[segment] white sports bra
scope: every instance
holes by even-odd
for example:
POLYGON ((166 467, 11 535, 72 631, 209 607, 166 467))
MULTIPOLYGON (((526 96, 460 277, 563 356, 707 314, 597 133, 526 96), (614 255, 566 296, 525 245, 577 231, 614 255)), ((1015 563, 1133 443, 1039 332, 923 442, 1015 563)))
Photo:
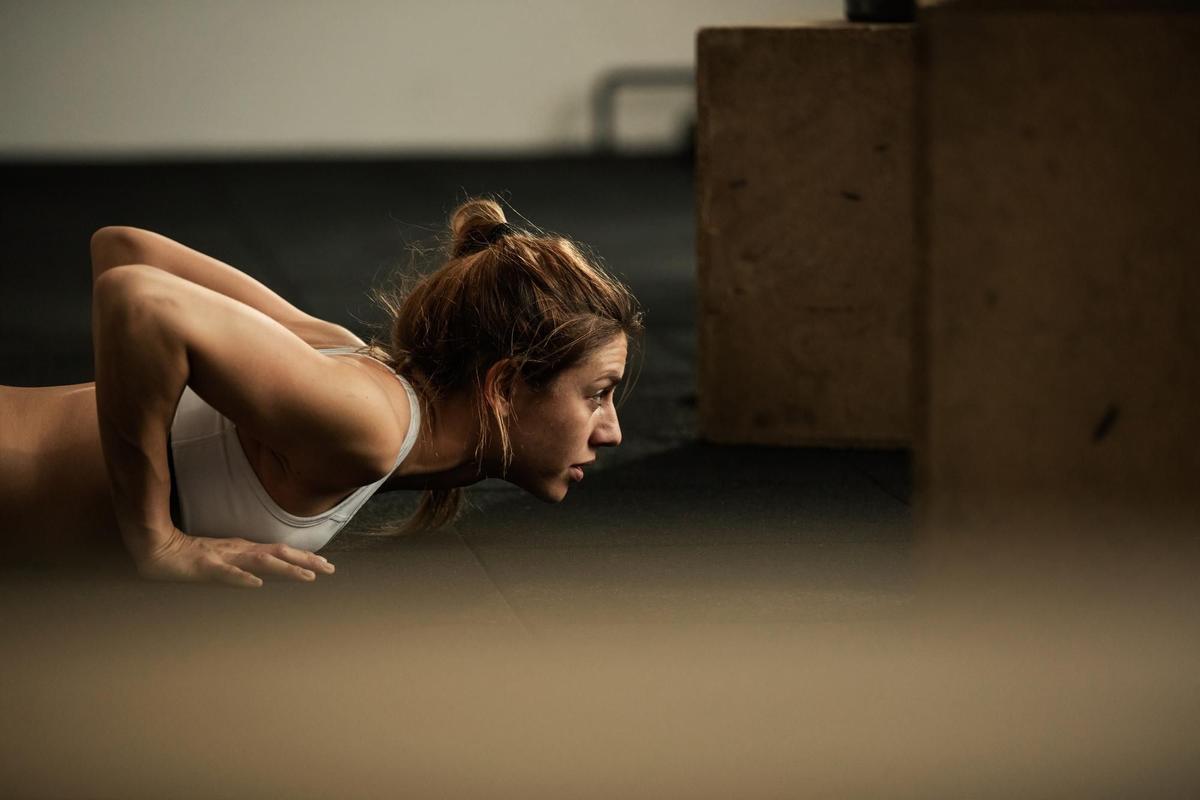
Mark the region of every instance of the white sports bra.
MULTIPOLYGON (((412 450, 420 427, 420 408, 414 390, 404 378, 396 374, 408 395, 412 411, 409 429, 389 475, 359 488, 331 509, 314 516, 298 516, 281 509, 263 487, 242 448, 235 425, 198 396, 190 387, 185 387, 172 422, 170 443, 174 481, 181 519, 178 527, 188 534, 209 537, 239 537, 263 543, 281 542, 313 552, 329 542, 390 476, 412 450)), ((317 348, 322 354, 333 355, 358 352, 354 347, 317 348)))

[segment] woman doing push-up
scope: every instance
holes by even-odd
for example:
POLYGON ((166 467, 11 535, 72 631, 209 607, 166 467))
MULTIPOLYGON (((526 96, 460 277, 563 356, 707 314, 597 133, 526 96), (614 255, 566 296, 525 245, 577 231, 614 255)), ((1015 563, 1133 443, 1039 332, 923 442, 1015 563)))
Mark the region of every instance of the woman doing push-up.
POLYGON ((642 334, 641 313, 631 292, 565 239, 511 228, 497 202, 477 198, 453 211, 449 258, 407 290, 383 296, 391 313, 390 340, 366 343, 347 329, 301 312, 262 284, 234 268, 153 232, 127 227, 103 227, 92 236, 94 383, 36 388, 0 387, 0 513, 8 534, 68 555, 107 541, 124 546, 142 577, 167 580, 212 580, 257 587, 265 576, 310 580, 334 567, 316 554, 377 491, 412 490, 425 492, 406 530, 434 529, 455 517, 463 487, 490 477, 503 478, 548 502, 560 501, 602 449, 622 441, 613 394, 625 374, 629 348, 642 334))

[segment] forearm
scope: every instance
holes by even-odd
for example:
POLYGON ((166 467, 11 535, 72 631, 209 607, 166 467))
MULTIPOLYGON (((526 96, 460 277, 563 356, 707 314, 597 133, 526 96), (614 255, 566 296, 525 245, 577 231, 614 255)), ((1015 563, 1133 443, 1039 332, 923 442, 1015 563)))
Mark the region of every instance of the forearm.
POLYGON ((171 539, 175 531, 169 512, 170 485, 166 452, 168 432, 176 405, 188 378, 187 350, 181 336, 169 325, 170 297, 154 291, 153 281, 145 281, 144 268, 124 267, 111 271, 95 284, 93 299, 93 339, 99 431, 108 473, 113 507, 125 546, 137 562, 171 539))

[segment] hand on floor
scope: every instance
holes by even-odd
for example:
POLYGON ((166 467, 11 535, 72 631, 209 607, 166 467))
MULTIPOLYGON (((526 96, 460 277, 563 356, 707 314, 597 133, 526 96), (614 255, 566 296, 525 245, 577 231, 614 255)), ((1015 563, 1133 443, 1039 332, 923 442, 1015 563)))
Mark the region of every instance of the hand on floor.
POLYGON ((236 586, 259 587, 264 582, 260 576, 278 577, 301 581, 314 581, 317 573, 332 574, 335 567, 324 558, 308 551, 282 544, 263 544, 239 538, 218 538, 194 537, 176 529, 171 537, 137 563, 138 573, 149 579, 173 581, 216 581, 236 586))

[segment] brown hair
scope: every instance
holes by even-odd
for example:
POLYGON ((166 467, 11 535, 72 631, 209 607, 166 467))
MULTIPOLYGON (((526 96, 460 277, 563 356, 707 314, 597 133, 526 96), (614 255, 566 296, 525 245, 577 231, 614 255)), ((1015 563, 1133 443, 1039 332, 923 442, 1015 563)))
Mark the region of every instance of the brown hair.
MULTIPOLYGON (((385 346, 376 337, 369 348, 413 384, 427 409, 438 396, 465 389, 471 392, 483 436, 475 457, 483 456, 490 417, 498 431, 505 469, 512 461, 507 420, 497 400, 511 401, 517 376, 536 392, 618 334, 625 333, 631 348, 638 346, 643 329, 641 309, 629 289, 562 236, 511 228, 498 201, 477 197, 460 204, 449 217, 448 259, 430 274, 371 294, 389 315, 390 340, 385 346), (506 362, 495 388, 500 397, 485 397, 484 379, 490 366, 506 362)), ((437 528, 455 519, 461 503, 462 488, 426 491, 414 516, 400 529, 402 533, 437 528)))

